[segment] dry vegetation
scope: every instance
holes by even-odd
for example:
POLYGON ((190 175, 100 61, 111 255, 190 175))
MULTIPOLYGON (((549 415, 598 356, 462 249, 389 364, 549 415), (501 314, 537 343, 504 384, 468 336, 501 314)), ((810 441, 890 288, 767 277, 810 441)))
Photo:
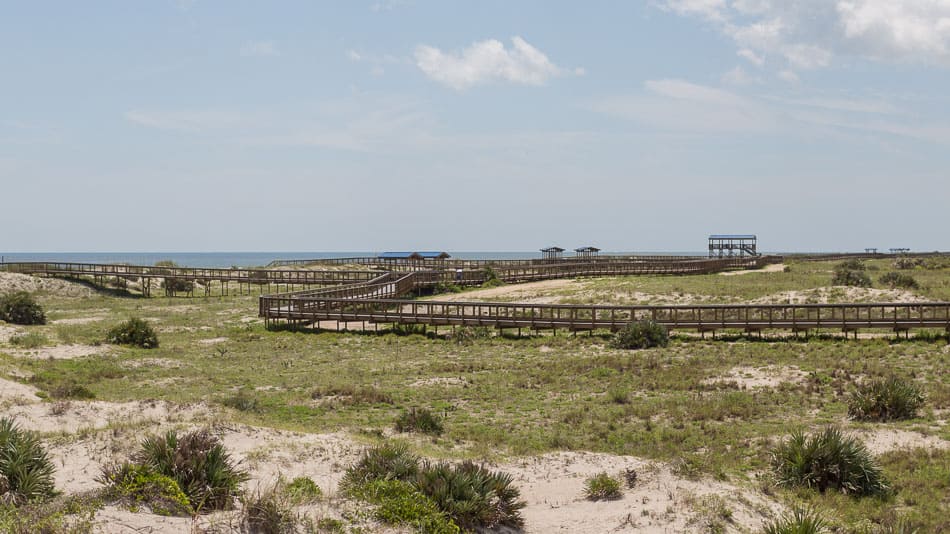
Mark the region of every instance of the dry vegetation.
MULTIPOLYGON (((384 484, 347 493, 338 484, 367 446, 398 442, 431 462, 450 461, 437 472, 456 477, 454 466, 467 459, 510 477, 526 506, 520 511, 527 532, 639 531, 756 532, 797 508, 811 510, 837 532, 878 532, 900 523, 927 533, 950 529, 950 380, 945 333, 900 342, 885 335, 845 341, 831 332, 806 339, 787 337, 762 341, 727 333, 717 342, 674 331, 668 346, 641 350, 615 348, 607 331, 578 337, 474 335, 459 339, 413 334, 266 331, 255 316, 255 297, 137 298, 100 293, 64 282, 30 286, 46 313, 47 325, 0 325, 0 407, 24 429, 37 432, 55 465, 55 486, 65 494, 41 505, 0 506, 0 530, 11 531, 43 519, 62 531, 128 531, 148 525, 156 532, 250 529, 250 525, 275 524, 305 532, 404 532, 449 516, 426 483, 384 484), (143 436, 209 428, 249 477, 231 509, 182 517, 157 515, 124 499, 107 500, 98 481, 103 467, 134 459, 143 436), (776 477, 775 453, 795 429, 810 436, 832 426, 864 443, 888 490, 870 498, 801 488, 776 477), (867 385, 901 379, 923 402, 900 418, 854 417, 874 409, 853 409, 867 385), (157 331, 157 348, 106 344, 111 329, 132 317, 144 318, 157 331), (320 489, 301 501, 285 488, 297 477, 307 477, 320 489), (624 481, 611 498, 588 500, 596 476, 595 490, 624 481), (423 412, 439 423, 442 432, 417 431, 423 412)), ((791 263, 788 271, 754 272, 740 276, 644 277, 575 280, 462 292, 452 298, 620 303, 780 301, 795 298, 840 301, 852 298, 950 300, 950 267, 922 263, 901 271, 915 278, 918 289, 848 288, 831 286, 834 263, 791 263)), ((870 261, 866 269, 874 283, 894 265, 870 261)), ((18 280, 2 292, 23 289, 28 281, 18 280)))

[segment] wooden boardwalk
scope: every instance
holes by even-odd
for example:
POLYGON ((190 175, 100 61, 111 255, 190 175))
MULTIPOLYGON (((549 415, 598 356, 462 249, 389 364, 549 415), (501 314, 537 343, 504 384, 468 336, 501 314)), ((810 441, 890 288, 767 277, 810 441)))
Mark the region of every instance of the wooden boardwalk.
MULTIPOLYGON (((412 271, 400 273, 393 272, 366 283, 327 289, 262 296, 259 301, 259 313, 268 325, 283 323, 298 325, 317 324, 321 321, 369 324, 375 323, 466 326, 485 326, 498 328, 541 329, 580 331, 601 329, 616 330, 633 321, 649 318, 673 330, 693 330, 701 332, 728 330, 755 332, 775 329, 795 332, 819 329, 834 329, 853 333, 860 329, 885 329, 899 332, 914 329, 942 329, 950 331, 950 303, 928 303, 712 305, 640 306, 528 304, 516 303, 420 301, 402 299, 406 294, 441 283, 452 273, 441 271, 412 271)), ((555 269, 549 265, 522 266, 498 270, 499 275, 517 281, 562 277, 657 273, 668 274, 689 274, 720 271, 729 266, 736 267, 724 259, 705 262, 679 262, 674 270, 669 265, 643 263, 635 269, 630 263, 605 264, 574 262, 570 268, 555 269)), ((759 258, 763 264, 774 260, 759 258)))
POLYGON ((238 288, 256 286, 263 288, 273 286, 290 288, 304 286, 346 285, 365 282, 380 276, 381 272, 369 270, 317 270, 237 269, 146 266, 111 264, 39 262, 0 263, 0 270, 4 271, 34 275, 90 279, 98 285, 104 285, 105 281, 111 279, 140 284, 142 293, 149 296, 152 289, 152 280, 177 280, 197 283, 207 286, 211 282, 219 282, 227 291, 228 284, 235 284, 238 288))

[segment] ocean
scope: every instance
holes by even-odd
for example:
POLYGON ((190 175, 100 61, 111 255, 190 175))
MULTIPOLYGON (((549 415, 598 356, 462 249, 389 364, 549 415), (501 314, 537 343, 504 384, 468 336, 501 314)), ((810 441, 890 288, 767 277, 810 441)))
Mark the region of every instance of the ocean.
MULTIPOLYGON (((50 252, 10 253, 0 252, 0 262, 55 262, 154 265, 156 262, 170 260, 181 266, 205 268, 252 267, 264 266, 276 259, 311 259, 353 257, 375 257, 381 251, 315 252, 289 252, 50 252)), ((540 258, 540 252, 536 251, 510 252, 474 251, 448 251, 452 257, 462 259, 531 259, 540 258)), ((707 252, 640 252, 600 252, 605 255, 662 255, 703 256, 707 252)))

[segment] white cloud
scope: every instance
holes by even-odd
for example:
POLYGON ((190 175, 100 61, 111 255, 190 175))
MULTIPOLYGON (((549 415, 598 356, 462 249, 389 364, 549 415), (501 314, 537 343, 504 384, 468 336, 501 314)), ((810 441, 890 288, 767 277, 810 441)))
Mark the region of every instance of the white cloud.
POLYGON ((274 57, 280 55, 279 49, 273 41, 248 41, 241 47, 240 52, 241 55, 247 57, 274 57))
POLYGON ((431 79, 454 89, 463 90, 476 85, 492 82, 508 82, 529 85, 543 85, 551 78, 566 73, 563 69, 554 64, 546 55, 523 39, 517 36, 512 38, 512 47, 507 49, 499 40, 491 39, 475 43, 460 52, 444 52, 437 48, 425 45, 418 46, 415 52, 416 65, 431 79))
POLYGON ((778 77, 783 80, 790 83, 796 83, 800 82, 800 78, 794 71, 786 69, 779 72, 778 77))
POLYGON ((771 66, 785 79, 801 70, 825 68, 833 64, 836 57, 855 57, 863 59, 914 62, 950 66, 950 0, 658 0, 662 9, 685 16, 699 16, 736 43, 740 56, 757 66, 771 66))
POLYGON ((362 61, 363 57, 360 53, 355 50, 351 49, 347 51, 347 58, 353 62, 357 62, 362 61))

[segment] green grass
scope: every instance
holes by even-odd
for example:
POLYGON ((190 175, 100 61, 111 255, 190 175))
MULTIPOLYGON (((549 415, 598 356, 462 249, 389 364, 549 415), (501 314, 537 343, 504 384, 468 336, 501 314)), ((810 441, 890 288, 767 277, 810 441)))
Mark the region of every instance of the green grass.
MULTIPOLYGON (((608 332, 573 337, 564 334, 518 338, 473 336, 464 342, 413 335, 266 331, 256 319, 255 297, 167 298, 119 298, 101 295, 86 299, 39 298, 51 319, 100 316, 100 322, 25 327, 53 342, 102 343, 109 327, 131 316, 143 317, 155 327, 162 342, 158 348, 111 347, 104 354, 71 360, 26 359, 3 353, 16 347, 0 344, 0 368, 49 393, 63 386, 80 385, 102 401, 126 401, 144 399, 231 404, 230 417, 237 422, 307 432, 346 430, 368 436, 390 430, 405 407, 424 406, 447 418, 443 435, 413 441, 416 452, 439 458, 497 459, 560 450, 584 450, 629 455, 671 462, 680 474, 696 478, 710 476, 746 485, 769 468, 769 450, 796 427, 814 429, 831 423, 872 430, 882 428, 913 430, 950 440, 946 414, 950 406, 950 355, 943 342, 821 339, 758 342, 741 338, 728 342, 674 335, 668 347, 629 351, 611 348, 608 332), (878 424, 848 422, 848 400, 856 384, 895 375, 913 377, 927 401, 915 419, 878 424), (736 367, 800 368, 808 377, 770 389, 745 386, 739 381, 709 382, 736 367), (201 343, 212 338, 228 338, 217 344, 201 343)), ((939 511, 947 509, 948 453, 938 451, 928 464, 917 450, 910 454, 882 454, 878 459, 896 495, 889 500, 844 498, 830 492, 820 498, 790 490, 775 490, 780 501, 814 503, 842 525, 855 525, 868 516, 883 522, 899 510, 925 533, 943 525, 939 511)), ((590 302, 621 302, 635 291, 657 295, 685 293, 720 302, 757 298, 785 291, 829 286, 833 263, 792 263, 790 273, 756 273, 739 276, 639 277, 582 280, 586 293, 563 296, 590 302)), ((950 270, 912 270, 921 287, 915 293, 929 298, 950 300, 950 270)), ((873 262, 880 271, 890 270, 889 262, 873 262)))

